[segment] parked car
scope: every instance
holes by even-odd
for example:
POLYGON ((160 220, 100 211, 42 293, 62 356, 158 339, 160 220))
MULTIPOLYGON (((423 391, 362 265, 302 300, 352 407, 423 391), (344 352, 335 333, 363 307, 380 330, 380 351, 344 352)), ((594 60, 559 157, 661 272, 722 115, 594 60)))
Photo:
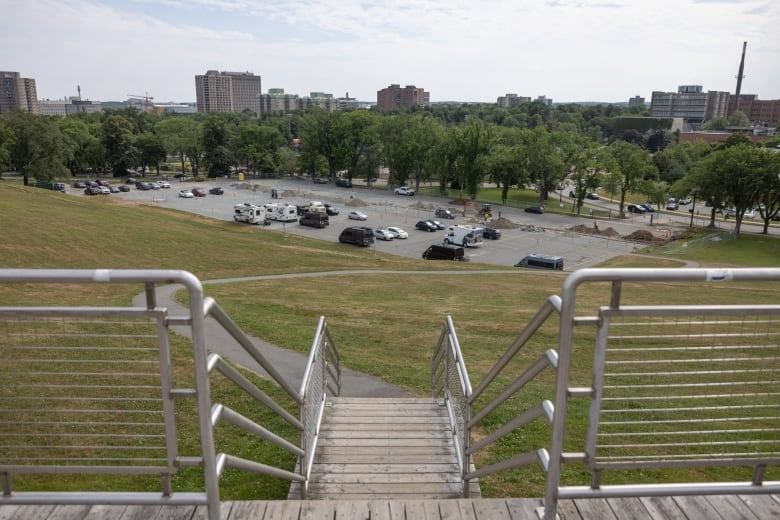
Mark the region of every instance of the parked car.
POLYGON ((374 237, 380 240, 388 241, 392 241, 394 239, 394 235, 390 231, 385 228, 375 228, 374 231, 374 237))
POLYGON ((186 198, 193 198, 194 196, 193 192, 188 189, 184 189, 179 191, 179 197, 186 198))
POLYGON ((121 190, 117 187, 113 185, 112 184, 109 188, 110 193, 119 193, 120 191, 121 190))
POLYGON ((153 189, 152 184, 148 182, 142 182, 138 181, 140 182, 136 182, 136 188, 140 190, 146 191, 151 190, 153 189))
POLYGON ((101 194, 110 194, 111 192, 110 188, 106 186, 101 185, 99 186, 98 187, 98 191, 99 190, 101 194))
POLYGON ((314 183, 322 184, 326 184, 329 182, 329 178, 325 177, 317 176, 319 177, 315 177, 313 180, 314 183))
POLYGON ((348 214, 348 218, 354 220, 358 220, 362 221, 367 220, 367 215, 359 211, 350 211, 348 214))
POLYGON ((448 209, 443 208, 439 208, 435 210, 435 217, 440 218, 450 219, 454 219, 456 218, 454 214, 448 209))
POLYGON ((544 212, 544 207, 542 206, 532 206, 530 207, 526 207, 524 211, 530 213, 539 214, 543 214, 544 212))
POLYGON ((646 212, 651 213, 655 212, 654 208, 649 204, 640 204, 641 207, 645 209, 646 212))
POLYGON ((428 260, 443 260, 460 261, 464 260, 465 252, 463 247, 449 244, 434 244, 427 248, 422 254, 422 258, 428 260))
POLYGON ((194 196, 197 197, 205 197, 207 194, 205 190, 201 188, 193 188, 191 191, 194 196))
POLYGON ((644 214, 646 212, 645 208, 640 205, 634 204, 629 204, 626 209, 630 213, 644 214))
POLYGON ((691 197, 686 197, 679 199, 678 204, 683 205, 687 205, 691 203, 692 201, 691 197))
POLYGON ((542 269, 563 270, 564 266, 564 261, 562 257, 536 254, 530 254, 525 257, 516 264, 515 267, 521 267, 542 269))
POLYGON ((393 234, 394 238, 399 239, 407 239, 408 237, 408 233, 404 230, 403 229, 398 227, 391 226, 386 228, 389 232, 393 234))
POLYGON ((437 226, 430 221, 425 220, 423 221, 418 221, 415 225, 415 229, 424 231, 433 232, 438 230, 437 226))
POLYGON ((171 186, 169 182, 164 180, 160 180, 162 181, 157 181, 158 185, 163 189, 167 189, 171 188, 171 186))
POLYGON ((406 186, 400 186, 400 187, 394 189, 395 194, 409 196, 413 196, 416 194, 415 193, 413 189, 406 186))
POLYGON ((99 187, 95 186, 87 186, 84 191, 85 195, 100 195, 101 191, 99 187))
POLYGON ((130 187, 128 185, 124 184, 118 187, 118 190, 121 192, 128 192, 130 191, 130 187))
POLYGON ((501 238, 501 231, 497 229, 488 227, 487 227, 483 229, 483 238, 488 239, 497 240, 501 238))
POLYGON ((79 188, 83 189, 87 187, 85 183, 80 181, 76 181, 73 185, 74 188, 79 188))
POLYGON ((217 187, 212 187, 209 191, 210 194, 217 195, 223 195, 224 193, 224 191, 222 187, 217 187))
POLYGON ((152 182, 150 183, 153 190, 157 190, 161 189, 161 185, 157 182, 152 182))
POLYGON ((600 200, 600 198, 598 194, 591 192, 590 192, 586 194, 585 198, 591 200, 600 200))
POLYGON ((675 200, 670 198, 666 205, 666 209, 671 211, 675 211, 679 210, 679 203, 675 200))
POLYGON ((330 216, 334 216, 339 215, 339 210, 335 207, 330 204, 325 203, 325 206, 326 210, 326 214, 330 216))
POLYGON ((336 186, 339 187, 352 188, 352 183, 350 179, 338 178, 335 182, 336 186))

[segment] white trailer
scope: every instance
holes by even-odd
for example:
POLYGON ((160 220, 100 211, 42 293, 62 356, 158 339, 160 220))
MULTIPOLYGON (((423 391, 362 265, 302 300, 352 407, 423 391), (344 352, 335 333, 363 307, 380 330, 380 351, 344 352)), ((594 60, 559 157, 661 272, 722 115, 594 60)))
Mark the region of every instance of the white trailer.
POLYGON ((469 225, 455 225, 447 227, 447 232, 444 241, 445 244, 451 244, 460 245, 464 247, 480 247, 483 243, 483 228, 477 227, 473 227, 469 225))
POLYGON ((250 203, 244 203, 242 204, 238 204, 234 206, 234 220, 237 222, 243 222, 254 225, 262 224, 266 225, 270 224, 265 207, 255 205, 250 203))
POLYGON ((264 205, 268 219, 281 222, 296 222, 298 219, 298 211, 296 205, 285 203, 281 204, 277 203, 266 203, 264 205))

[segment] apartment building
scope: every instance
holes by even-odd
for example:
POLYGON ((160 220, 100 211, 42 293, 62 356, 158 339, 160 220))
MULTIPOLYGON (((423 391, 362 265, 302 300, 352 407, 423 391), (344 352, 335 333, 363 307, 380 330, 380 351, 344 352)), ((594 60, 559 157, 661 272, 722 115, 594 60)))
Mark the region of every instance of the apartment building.
POLYGON ((260 115, 271 113, 287 113, 292 111, 296 111, 300 109, 300 100, 298 94, 286 94, 283 88, 274 88, 268 90, 267 94, 258 94, 259 112, 260 115))
POLYGON ((399 84, 391 84, 391 85, 377 92, 377 107, 381 110, 392 110, 398 108, 409 108, 413 106, 418 106, 422 107, 430 105, 430 93, 413 85, 408 85, 402 88, 399 84))
POLYGON ((530 97, 519 96, 515 93, 507 93, 506 95, 497 98, 497 105, 500 107, 506 107, 506 108, 532 102, 530 97))
POLYGON ((195 75, 197 108, 197 112, 241 112, 248 110, 256 114, 260 113, 258 103, 258 95, 262 93, 261 84, 261 77, 249 72, 233 72, 210 70, 204 75, 195 75))
POLYGON ((35 80, 28 78, 22 78, 19 72, 7 71, 0 71, 0 114, 7 113, 17 109, 36 114, 40 113, 35 80))

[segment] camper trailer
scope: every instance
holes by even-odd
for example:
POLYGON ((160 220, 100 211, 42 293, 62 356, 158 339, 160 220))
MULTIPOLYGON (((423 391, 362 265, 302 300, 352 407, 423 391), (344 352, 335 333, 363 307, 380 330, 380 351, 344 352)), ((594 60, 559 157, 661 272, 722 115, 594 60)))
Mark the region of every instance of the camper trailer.
POLYGON ((234 220, 237 222, 244 222, 249 224, 258 225, 262 223, 264 225, 269 225, 270 221, 267 217, 266 210, 264 207, 255 205, 250 203, 244 203, 242 204, 238 204, 234 206, 234 220))
POLYGON ((267 218, 273 221, 286 222, 294 222, 298 220, 298 211, 296 205, 284 203, 283 204, 275 203, 265 203, 264 207, 266 211, 267 218))

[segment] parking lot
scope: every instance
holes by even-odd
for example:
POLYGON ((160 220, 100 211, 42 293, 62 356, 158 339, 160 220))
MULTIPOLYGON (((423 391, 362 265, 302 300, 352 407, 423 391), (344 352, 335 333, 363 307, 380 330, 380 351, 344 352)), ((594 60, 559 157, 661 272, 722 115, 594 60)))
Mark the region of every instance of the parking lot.
MULTIPOLYGON (((415 222, 432 218, 436 208, 449 208, 457 215, 454 220, 439 220, 446 225, 461 224, 482 225, 475 218, 473 208, 463 217, 463 207, 452 206, 450 199, 418 195, 410 196, 395 195, 391 189, 358 187, 348 188, 336 187, 333 183, 317 184, 310 181, 287 179, 263 179, 243 182, 227 179, 199 183, 172 181, 169 189, 142 191, 134 187, 128 192, 109 195, 121 199, 187 211, 217 219, 233 221, 234 205, 242 203, 262 204, 272 202, 302 204, 314 200, 332 204, 340 211, 339 215, 330 217, 330 225, 323 229, 302 226, 295 222, 286 223, 272 222, 268 229, 336 242, 341 231, 351 225, 377 227, 398 226, 410 233, 406 240, 376 241, 373 248, 377 251, 419 259, 430 244, 443 242, 444 231, 428 232, 415 230, 415 222), (217 185, 224 189, 224 195, 208 195, 204 197, 184 198, 178 196, 180 190, 198 187, 208 190, 217 185), (347 213, 352 210, 361 211, 369 217, 365 222, 347 219, 347 213), (278 198, 272 200, 272 190, 276 190, 278 198)), ((588 267, 615 256, 631 253, 637 248, 636 244, 615 238, 573 232, 569 229, 578 224, 593 226, 593 220, 547 213, 542 215, 527 213, 514 208, 494 206, 494 218, 499 215, 517 227, 513 229, 501 228, 502 236, 500 240, 485 240, 483 247, 466 249, 466 256, 470 261, 507 266, 513 265, 526 255, 533 253, 564 257, 566 271, 588 267)), ((613 227, 619 235, 626 235, 639 228, 649 229, 649 218, 638 216, 619 222, 598 222, 599 228, 613 227)), ((71 194, 82 195, 82 190, 70 188, 71 194)))

